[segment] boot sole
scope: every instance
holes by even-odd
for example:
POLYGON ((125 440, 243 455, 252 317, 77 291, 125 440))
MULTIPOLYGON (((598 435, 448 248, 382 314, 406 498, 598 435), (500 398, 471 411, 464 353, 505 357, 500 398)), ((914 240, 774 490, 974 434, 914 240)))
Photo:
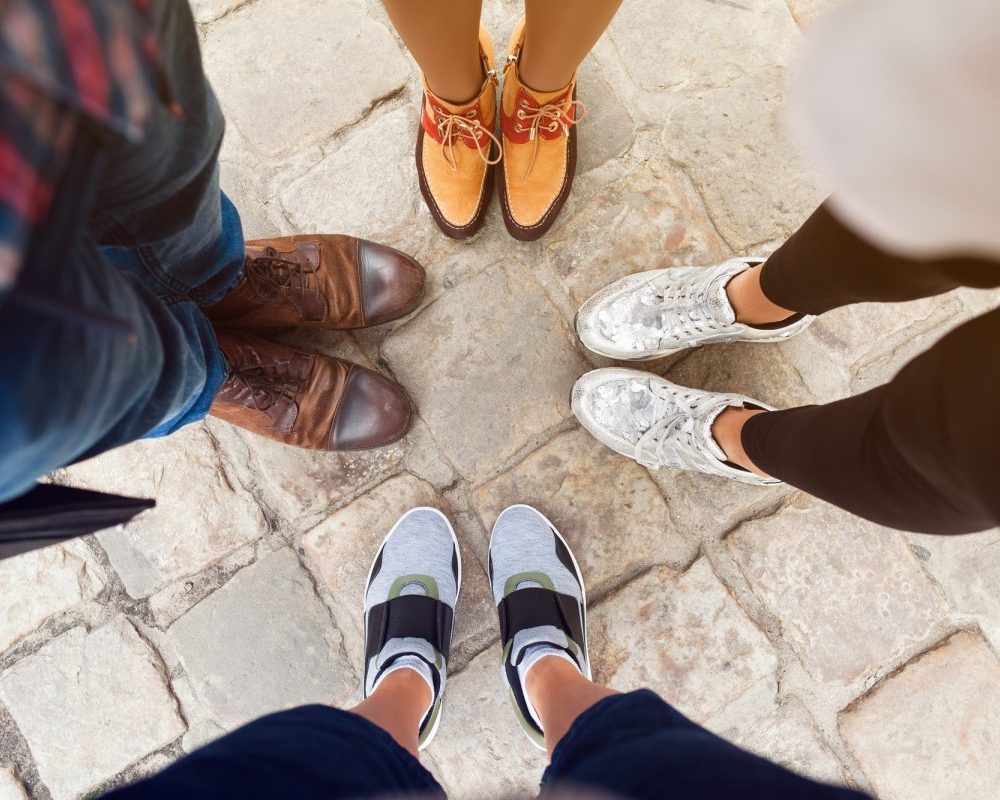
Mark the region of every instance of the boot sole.
MULTIPOLYGON (((431 215, 440 230, 449 237, 458 240, 470 238, 483 227, 493 193, 494 173, 494 166, 488 165, 478 208, 472 220, 464 226, 454 226, 442 215, 432 194, 425 176, 422 161, 422 154, 425 131, 421 125, 418 130, 415 156, 420 192, 431 215)), ((490 157, 495 157, 494 146, 491 142, 490 157)))

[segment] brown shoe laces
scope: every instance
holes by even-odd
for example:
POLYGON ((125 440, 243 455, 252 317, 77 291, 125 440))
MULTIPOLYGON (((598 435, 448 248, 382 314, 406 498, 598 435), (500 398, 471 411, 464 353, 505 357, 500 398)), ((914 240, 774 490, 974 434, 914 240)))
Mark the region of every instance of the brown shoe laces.
POLYGON ((309 273, 304 272, 300 264, 281 257, 274 248, 269 247, 264 250, 264 255, 245 259, 244 270, 244 279, 249 290, 260 298, 268 300, 291 293, 301 296, 314 288, 310 285, 309 273))
MULTIPOLYGON (((571 127, 583 120, 586 114, 586 106, 583 101, 571 100, 560 103, 549 102, 533 110, 523 99, 514 115, 520 121, 515 124, 515 130, 519 133, 528 132, 530 140, 533 144, 531 157, 521 181, 526 181, 535 162, 538 149, 539 131, 543 129, 553 134, 561 128, 564 136, 568 138, 571 127), (573 117, 569 115, 573 110, 573 117)), ((508 58, 505 70, 510 68, 517 63, 518 55, 511 54, 508 58)))
POLYGON ((247 391, 254 408, 259 411, 265 412, 275 405, 280 396, 294 402, 303 389, 307 376, 296 374, 291 370, 291 359, 284 359, 266 364, 261 364, 255 353, 251 350, 241 348, 238 354, 241 358, 235 362, 228 358, 230 368, 228 380, 232 382, 236 391, 247 391))

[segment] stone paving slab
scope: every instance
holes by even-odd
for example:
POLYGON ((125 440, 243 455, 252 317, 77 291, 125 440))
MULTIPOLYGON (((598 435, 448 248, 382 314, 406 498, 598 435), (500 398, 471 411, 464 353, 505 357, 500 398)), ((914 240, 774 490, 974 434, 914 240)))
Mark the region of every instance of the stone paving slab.
POLYGON ((527 798, 536 796, 540 780, 547 762, 546 755, 529 741, 516 719, 506 687, 501 678, 501 650, 498 643, 477 656, 466 669, 449 680, 441 725, 437 736, 428 749, 428 765, 453 800, 479 800, 483 798, 527 798))
POLYGON ((815 722, 802 702, 794 697, 777 701, 772 692, 767 692, 766 706, 754 705, 748 714, 746 709, 728 709, 705 723, 708 729, 739 746, 805 776, 831 784, 846 785, 850 783, 842 765, 818 732, 815 722))
POLYGON ((929 581, 902 536, 803 495, 775 516, 746 523, 729 538, 730 550, 755 592, 781 622, 783 638, 795 649, 810 672, 820 681, 849 682, 887 663, 926 638, 934 626, 949 613, 940 591, 929 581))
POLYGON ((827 12, 832 10, 836 7, 843 4, 843 0, 787 0, 790 9, 794 17, 799 24, 805 26, 810 25, 827 12))
POLYGON ((692 94, 676 107, 662 133, 662 147, 689 175, 710 209, 716 229, 734 251, 750 254, 768 250, 771 243, 791 235, 824 196, 807 164, 784 132, 782 123, 783 93, 786 77, 782 69, 772 68, 758 76, 740 78, 723 87, 692 94))
POLYGON ((301 231, 335 231, 374 239, 403 220, 429 214, 424 208, 418 191, 414 191, 417 181, 414 152, 420 109, 406 107, 394 110, 366 123, 363 130, 327 156, 302 177, 290 184, 281 195, 281 202, 293 224, 301 231))
POLYGON ((961 614, 972 616, 996 651, 1000 653, 1000 528, 980 533, 953 537, 939 537, 908 533, 907 540, 927 571, 943 589, 953 610, 961 614))
POLYGON ((267 713, 307 703, 342 704, 353 698, 358 689, 350 665, 344 655, 343 638, 317 594, 310 579, 293 552, 288 548, 268 554, 241 572, 173 624, 166 633, 164 644, 172 649, 191 684, 198 701, 218 724, 227 730, 267 713))
POLYGON ((597 681, 623 691, 651 687, 686 715, 700 722, 714 715, 757 682, 773 674, 778 666, 775 650, 764 634, 746 615, 718 579, 704 557, 681 575, 665 567, 653 569, 595 608, 589 618, 591 659, 597 681))
POLYGON ((0 679, 0 699, 10 712, 32 750, 39 774, 55 800, 71 799, 150 753, 168 745, 185 731, 176 703, 167 690, 160 660, 126 618, 119 616, 89 634, 83 627, 74 628, 6 671, 0 679))
POLYGON ((612 22, 608 32, 629 72, 637 84, 647 91, 708 88, 730 85, 744 75, 787 63, 800 34, 783 0, 752 0, 741 4, 704 3, 697 0, 634 0, 624 4, 612 22), (656 36, 650 36, 649 24, 656 20, 656 36))
POLYGON ((341 501, 398 470, 407 449, 407 442, 403 441, 372 451, 334 453, 322 453, 299 449, 261 438, 218 421, 210 420, 205 425, 217 439, 230 467, 242 483, 256 493, 277 524, 293 531, 301 530, 317 523, 329 509, 341 501))
POLYGON ((635 140, 635 125, 625 105, 601 73, 590 63, 580 73, 578 83, 578 96, 586 98, 587 107, 586 118, 588 128, 601 134, 594 136, 581 136, 578 147, 577 175, 583 175, 626 152, 635 140))
POLYGON ((27 796, 22 785, 17 779, 12 768, 6 768, 0 767, 0 800, 28 800, 27 796))
POLYGON ((1000 661, 977 634, 962 632, 912 662, 842 713, 840 721, 841 730, 882 800, 911 800, 918 797, 963 800, 995 798, 1000 784, 1000 759, 996 758, 1000 736, 1000 661))
POLYGON ((572 548, 591 592, 606 590, 618 578, 637 574, 655 564, 684 567, 694 559, 697 545, 675 528, 668 507, 656 486, 643 468, 607 449, 581 429, 558 435, 509 471, 475 490, 475 502, 483 528, 490 532, 497 517, 508 506, 519 502, 533 505, 549 517, 572 548))
POLYGON ((382 349, 395 374, 409 389, 436 442, 459 470, 470 477, 481 476, 526 446, 532 439, 571 416, 568 399, 572 385, 585 368, 558 314, 539 289, 525 277, 497 266, 472 278, 447 293, 389 338, 382 349))
POLYGON ((140 441, 69 468, 66 472, 69 484, 132 496, 157 498, 157 508, 143 513, 126 526, 106 530, 97 536, 130 596, 141 599, 177 580, 194 573, 262 535, 267 524, 256 500, 231 478, 225 462, 221 461, 206 432, 199 426, 193 426, 165 439, 140 441))
MULTIPOLYGON (((838 396, 859 393, 890 380, 907 361, 924 351, 963 315, 963 306, 957 294, 947 294, 940 297, 895 304, 859 304, 834 310, 822 316, 800 336, 784 345, 789 349, 798 348, 801 355, 794 361, 806 379, 816 383, 819 362, 828 374, 832 367, 840 370, 843 380, 838 396), (821 363, 816 357, 819 352, 826 356, 821 363)), ((824 400, 837 399, 824 393, 824 400)))
POLYGON ((200 23, 208 23, 216 20, 225 14, 244 3, 244 0, 189 0, 195 20, 200 23))
POLYGON ((52 616, 75 607, 95 597, 104 587, 102 571, 86 545, 80 541, 72 541, 65 545, 49 547, 0 562, 0 586, 3 592, 3 601, 0 605, 0 653, 39 627, 52 616))
POLYGON ((589 202, 575 208, 546 243, 548 261, 561 279, 574 306, 579 308, 593 293, 626 274, 675 265, 720 263, 724 258, 724 245, 705 213, 695 205, 679 179, 666 167, 647 161, 621 178, 601 188, 589 202))
MULTIPOLYGON (((403 475, 392 479, 332 515, 322 524, 302 537, 301 546, 324 587, 344 637, 347 654, 359 675, 364 673, 364 656, 363 598, 372 561, 386 535, 403 514, 416 506, 433 506, 454 518, 451 510, 430 485, 410 475, 403 475)), ((470 638, 479 638, 496 627, 496 617, 487 577, 478 560, 459 533, 463 570, 463 583, 455 618, 452 649, 458 652, 470 638)), ((452 662, 453 670, 461 665, 452 662)))
POLYGON ((260 0, 228 14, 209 29, 203 47, 206 69, 220 97, 229 118, 255 148, 272 157, 319 142, 360 119, 376 101, 399 90, 409 78, 408 64, 388 27, 370 18, 359 4, 334 0, 260 0), (329 65, 329 69, 315 69, 319 65, 329 65), (258 23, 265 16, 267 25, 258 23))

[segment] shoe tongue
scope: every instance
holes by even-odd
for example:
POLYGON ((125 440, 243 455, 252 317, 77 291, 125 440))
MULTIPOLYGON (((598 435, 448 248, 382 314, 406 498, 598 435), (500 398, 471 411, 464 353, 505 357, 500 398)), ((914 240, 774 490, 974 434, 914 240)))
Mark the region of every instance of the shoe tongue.
POLYGON ((406 637, 389 640, 379 653, 376 664, 377 668, 381 669, 400 656, 408 654, 418 655, 431 664, 437 665, 437 659, 432 644, 425 639, 413 637, 406 637))
POLYGON ((553 626, 540 626, 519 631, 514 637, 512 641, 510 658, 513 665, 517 666, 527 650, 532 646, 538 644, 546 644, 564 650, 568 649, 569 641, 565 632, 553 626))
POLYGON ((435 96, 434 101, 448 112, 452 114, 462 115, 477 107, 479 99, 478 97, 464 103, 454 103, 435 96))
POLYGON ((742 407, 737 404, 729 401, 725 401, 714 407, 702 418, 695 420, 695 424, 699 427, 703 435, 701 438, 710 454, 719 461, 728 463, 728 457, 717 442, 712 434, 712 426, 717 417, 725 410, 730 407, 742 407))
POLYGON ((721 325, 726 326, 734 324, 736 320, 736 315, 726 292, 727 283, 736 275, 728 274, 723 274, 714 281, 707 292, 708 300, 708 306, 713 316, 721 325))

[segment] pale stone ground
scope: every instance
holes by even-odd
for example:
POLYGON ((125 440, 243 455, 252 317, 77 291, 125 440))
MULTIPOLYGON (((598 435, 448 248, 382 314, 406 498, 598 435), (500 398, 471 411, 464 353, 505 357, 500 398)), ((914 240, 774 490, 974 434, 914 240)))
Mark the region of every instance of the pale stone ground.
MULTIPOLYGON (((888 532, 790 490, 760 490, 693 475, 653 474, 601 448, 574 423, 567 400, 573 380, 594 363, 570 332, 573 310, 592 290, 627 272, 673 263, 712 264, 733 253, 764 253, 792 232, 824 195, 779 127, 786 70, 806 24, 829 0, 629 0, 581 73, 581 95, 589 104, 574 195, 544 241, 526 246, 507 238, 495 206, 486 231, 464 245, 441 237, 419 200, 411 154, 417 121, 417 72, 373 0, 195 0, 208 67, 231 123, 223 154, 223 183, 241 209, 248 235, 337 230, 376 238, 413 253, 429 268, 430 290, 425 307, 404 322, 354 335, 299 334, 292 341, 363 361, 404 381, 420 408, 420 420, 406 442, 366 455, 324 456, 283 448, 211 420, 167 440, 130 446, 54 476, 59 480, 158 498, 159 507, 125 528, 0 564, 0 798, 75 798, 156 770, 187 751, 264 712, 310 701, 344 704, 358 700, 362 639, 359 600, 376 544, 399 514, 415 504, 435 504, 452 516, 461 537, 466 573, 443 728, 424 761, 458 798, 532 793, 544 762, 517 729, 498 677, 497 629, 482 565, 492 520, 511 501, 534 502, 560 525, 581 560, 592 598, 591 646, 597 678, 624 690, 649 685, 707 727, 808 775, 863 787, 887 800, 995 798, 1000 790, 1000 532, 949 540, 888 532)), ((652 365, 682 383, 748 392, 777 405, 834 399, 885 380, 907 358, 998 297, 970 292, 899 306, 860 306, 830 314, 797 339, 778 346, 717 346, 652 365)), ((486 0, 486 19, 501 49, 519 11, 513 0, 486 0)))

